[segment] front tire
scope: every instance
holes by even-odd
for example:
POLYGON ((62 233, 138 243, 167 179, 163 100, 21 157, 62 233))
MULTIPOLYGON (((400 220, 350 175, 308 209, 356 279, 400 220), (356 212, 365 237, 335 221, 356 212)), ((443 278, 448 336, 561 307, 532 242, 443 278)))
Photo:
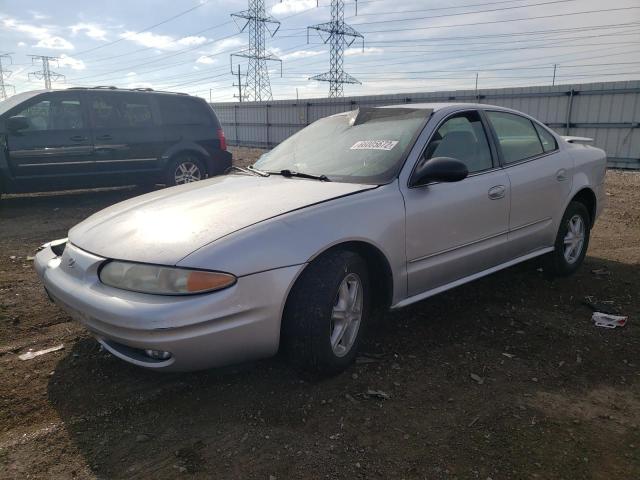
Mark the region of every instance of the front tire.
POLYGON ((337 374, 345 369, 354 361, 366 322, 369 316, 370 300, 370 289, 368 269, 365 260, 357 253, 347 250, 327 252, 315 260, 307 267, 292 289, 286 304, 283 319, 283 347, 289 359, 293 365, 302 369, 323 375, 337 374))
POLYGON ((591 220, 588 210, 582 203, 573 201, 568 206, 561 221, 558 233, 556 238, 554 251, 549 254, 546 258, 544 269, 549 275, 562 277, 571 275, 581 266, 587 251, 590 236, 591 220))
POLYGON ((206 175, 206 171, 203 162, 193 154, 185 154, 179 156, 168 165, 166 176, 166 182, 168 186, 180 185, 197 181, 204 179, 206 175))

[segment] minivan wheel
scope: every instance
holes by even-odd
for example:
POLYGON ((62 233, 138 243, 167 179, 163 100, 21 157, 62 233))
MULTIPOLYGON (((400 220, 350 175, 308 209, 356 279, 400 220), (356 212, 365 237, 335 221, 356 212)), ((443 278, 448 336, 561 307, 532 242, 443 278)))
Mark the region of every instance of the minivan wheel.
POLYGON ((182 155, 172 162, 171 162, 167 171, 167 185, 178 185, 195 182, 205 178, 205 169, 203 163, 193 155, 182 155))
POLYGON ((330 252, 319 257, 308 266, 297 281, 290 294, 284 311, 282 332, 283 348, 292 364, 301 369, 324 375, 340 373, 354 361, 360 340, 369 315, 370 297, 370 287, 367 265, 363 258, 355 252, 343 250, 330 252))
POLYGON ((571 202, 567 208, 561 221, 555 243, 554 251, 545 257, 544 271, 552 276, 567 276, 572 274, 579 268, 583 261, 587 251, 590 235, 591 221, 589 213, 586 207, 581 202, 571 202))

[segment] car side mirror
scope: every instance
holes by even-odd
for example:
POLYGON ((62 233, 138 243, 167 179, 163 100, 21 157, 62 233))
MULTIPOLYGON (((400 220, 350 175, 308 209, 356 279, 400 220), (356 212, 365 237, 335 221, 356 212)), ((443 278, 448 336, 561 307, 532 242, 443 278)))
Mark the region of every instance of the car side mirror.
POLYGON ((30 128, 30 122, 26 117, 22 116, 12 116, 7 119, 7 130, 14 133, 23 130, 30 128))
POLYGON ((420 186, 425 185, 431 182, 455 182, 460 181, 467 177, 469 173, 467 167, 462 161, 448 157, 437 157, 428 160, 418 167, 414 173, 410 181, 410 187, 420 186))

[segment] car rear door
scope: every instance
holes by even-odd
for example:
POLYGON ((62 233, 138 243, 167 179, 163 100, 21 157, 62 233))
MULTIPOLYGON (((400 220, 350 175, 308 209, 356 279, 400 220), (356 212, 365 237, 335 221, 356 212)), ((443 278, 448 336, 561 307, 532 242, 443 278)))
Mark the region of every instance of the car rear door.
POLYGON ((162 133, 157 124, 157 114, 155 105, 148 94, 141 92, 91 91, 90 110, 92 119, 95 150, 96 172, 101 175, 119 177, 123 182, 139 183, 141 177, 159 169, 159 163, 162 147, 162 133))
POLYGON ((559 222, 563 214, 562 209, 571 190, 571 174, 573 167, 573 160, 567 152, 560 151, 553 135, 542 126, 523 116, 510 112, 488 110, 486 112, 500 155, 511 185, 511 207, 508 249, 511 258, 521 257, 540 249, 553 246, 559 222))
POLYGON ((85 104, 84 92, 69 90, 62 92, 52 92, 40 95, 15 108, 8 116, 24 116, 29 122, 29 128, 18 132, 8 132, 7 139, 9 166, 16 182, 20 184, 27 184, 37 188, 38 184, 50 186, 68 184, 94 174, 94 167, 92 154, 93 148, 85 104))
POLYGON ((503 247, 507 239, 510 188, 507 175, 499 166, 494 149, 489 141, 483 118, 476 109, 453 114, 441 122, 428 142, 418 163, 438 157, 452 157, 464 162, 469 170, 469 176, 460 182, 450 183, 433 183, 419 187, 402 187, 405 199, 406 217, 406 246, 408 285, 408 295, 413 296, 436 289, 495 266, 505 261, 503 247))

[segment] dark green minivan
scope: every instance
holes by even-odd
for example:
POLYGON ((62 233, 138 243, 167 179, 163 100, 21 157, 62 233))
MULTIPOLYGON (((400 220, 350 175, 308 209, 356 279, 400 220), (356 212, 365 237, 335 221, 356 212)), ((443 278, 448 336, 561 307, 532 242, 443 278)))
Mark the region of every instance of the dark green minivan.
POLYGON ((231 166, 231 154, 227 151, 224 133, 214 111, 203 99, 185 94, 139 89, 128 90, 111 87, 94 87, 49 91, 45 90, 20 93, 0 103, 0 192, 13 193, 135 184, 139 185, 160 183, 168 185, 187 183, 223 173, 231 166))

